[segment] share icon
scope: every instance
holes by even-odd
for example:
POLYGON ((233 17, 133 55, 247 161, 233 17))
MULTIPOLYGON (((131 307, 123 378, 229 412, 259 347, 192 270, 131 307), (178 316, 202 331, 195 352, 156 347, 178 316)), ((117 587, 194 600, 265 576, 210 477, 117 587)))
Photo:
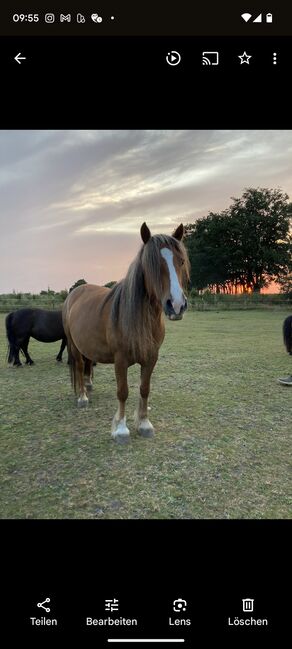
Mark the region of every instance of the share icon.
POLYGON ((48 603, 50 602, 50 598, 46 598, 43 602, 37 603, 37 607, 42 608, 48 613, 50 612, 50 608, 44 606, 44 604, 48 603))

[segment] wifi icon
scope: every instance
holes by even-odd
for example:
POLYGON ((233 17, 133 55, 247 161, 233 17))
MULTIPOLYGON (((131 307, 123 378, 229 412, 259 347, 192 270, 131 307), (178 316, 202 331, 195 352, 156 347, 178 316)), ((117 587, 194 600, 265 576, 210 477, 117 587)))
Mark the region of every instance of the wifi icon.
POLYGON ((248 22, 252 16, 250 13, 245 13, 241 15, 241 16, 245 22, 248 22))

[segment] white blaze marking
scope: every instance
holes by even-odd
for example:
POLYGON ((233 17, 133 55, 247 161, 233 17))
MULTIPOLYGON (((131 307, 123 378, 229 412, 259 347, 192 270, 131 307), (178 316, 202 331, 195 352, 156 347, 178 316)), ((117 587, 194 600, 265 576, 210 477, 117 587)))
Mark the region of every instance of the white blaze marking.
POLYGON ((177 274, 174 266, 173 259, 173 255, 172 251, 168 248, 162 248, 161 253, 167 264, 169 272, 170 280, 170 287, 171 299, 174 310, 176 314, 180 313, 181 306, 183 306, 185 301, 183 292, 178 280, 177 274))

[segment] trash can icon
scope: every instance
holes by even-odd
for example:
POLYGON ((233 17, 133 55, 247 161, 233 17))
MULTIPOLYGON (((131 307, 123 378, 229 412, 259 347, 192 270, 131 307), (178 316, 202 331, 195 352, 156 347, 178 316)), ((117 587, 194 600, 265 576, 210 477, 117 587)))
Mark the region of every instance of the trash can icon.
POLYGON ((243 607, 243 611, 246 612, 253 612, 254 603, 254 599, 246 598, 247 599, 242 599, 243 607))
POLYGON ((271 13, 267 13, 269 14, 266 14, 266 22, 268 23, 272 23, 273 19, 273 17, 271 13))

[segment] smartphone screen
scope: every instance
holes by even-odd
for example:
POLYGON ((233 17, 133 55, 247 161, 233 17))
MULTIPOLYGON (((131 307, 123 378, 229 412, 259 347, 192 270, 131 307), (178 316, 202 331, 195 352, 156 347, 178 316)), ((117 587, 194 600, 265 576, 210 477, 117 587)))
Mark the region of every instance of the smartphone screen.
POLYGON ((35 646, 76 641, 85 647, 132 646, 203 646, 213 640, 235 647, 240 640, 259 646, 271 639, 279 641, 288 631, 287 585, 291 582, 291 474, 290 451, 292 376, 292 182, 291 177, 292 131, 289 83, 291 72, 291 7, 284 3, 209 3, 100 0, 98 4, 65 0, 61 7, 14 2, 0 8, 1 96, 0 127, 0 246, 1 518, 3 615, 2 628, 12 640, 27 640, 35 646))

